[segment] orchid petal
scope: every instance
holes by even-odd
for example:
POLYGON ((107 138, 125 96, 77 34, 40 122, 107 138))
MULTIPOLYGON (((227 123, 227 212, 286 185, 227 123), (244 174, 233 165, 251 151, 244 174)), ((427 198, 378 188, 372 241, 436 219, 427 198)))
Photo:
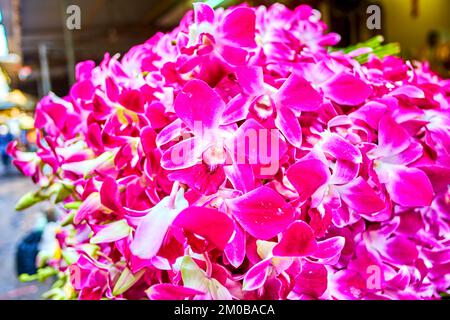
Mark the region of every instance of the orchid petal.
POLYGON ((319 188, 327 183, 331 175, 329 170, 327 166, 322 161, 315 159, 308 159, 304 160, 300 160, 289 168, 286 175, 288 180, 292 184, 299 194, 300 201, 304 201, 311 197, 319 188))
POLYGON ((298 112, 305 111, 315 111, 320 107, 323 101, 321 96, 311 85, 311 84, 302 77, 296 74, 292 74, 283 84, 277 93, 272 97, 279 109, 289 108, 298 112))
POLYGON ((243 285, 243 290, 248 291, 255 290, 263 286, 267 278, 268 274, 268 269, 271 263, 271 259, 266 259, 259 262, 250 268, 246 274, 244 278, 243 285))
POLYGON ((181 188, 177 194, 172 208, 169 203, 170 201, 168 196, 159 203, 142 219, 137 228, 133 241, 131 242, 130 249, 132 253, 142 259, 149 259, 155 256, 158 252, 169 228, 175 219, 181 211, 188 207, 188 203, 184 197, 184 192, 181 188))
POLYGON ((318 246, 314 236, 314 232, 309 225, 302 221, 295 221, 289 226, 283 234, 280 242, 274 247, 273 252, 275 256, 293 257, 297 257, 306 256, 313 254, 318 248, 318 246))
POLYGON ((289 142, 295 147, 300 148, 302 143, 302 132, 300 124, 298 119, 296 115, 290 109, 284 108, 278 111, 278 113, 275 119, 275 123, 277 127, 283 134, 289 142))
POLYGON ((192 298, 197 295, 204 294, 204 292, 189 288, 168 283, 164 283, 158 284, 152 286, 146 290, 147 297, 151 300, 184 300, 187 298, 192 298))
POLYGON ((369 185, 362 177, 358 177, 349 183, 345 185, 337 187, 337 189, 342 199, 348 206, 354 210, 359 213, 365 214, 369 214, 378 212, 384 209, 386 205, 369 185))
POLYGON ((250 8, 244 7, 238 7, 230 12, 225 16, 223 20, 222 31, 222 36, 230 43, 239 47, 249 47, 251 48, 256 46, 255 39, 255 19, 256 19, 254 11, 250 8))
POLYGON ((254 97, 261 96, 264 92, 264 86, 263 69, 260 67, 250 67, 247 66, 243 67, 236 67, 236 73, 237 79, 245 94, 254 97))
POLYGON ((275 191, 267 187, 260 187, 240 197, 226 200, 226 204, 233 215, 245 230, 253 236, 259 239, 266 240, 271 238, 284 230, 292 221, 294 217, 292 208, 289 207, 282 196, 275 191))
POLYGON ((389 179, 386 183, 386 187, 393 201, 403 206, 412 207, 429 206, 431 203, 434 195, 432 186, 428 178, 424 172, 419 169, 400 166, 394 166, 389 172, 389 179))
POLYGON ((190 80, 176 97, 174 104, 174 109, 176 113, 190 129, 195 131, 196 134, 203 134, 204 131, 216 128, 219 126, 222 114, 225 109, 225 104, 216 92, 205 82, 201 80, 190 80))
POLYGON ((233 221, 225 214, 217 210, 203 207, 188 207, 181 212, 174 221, 173 224, 195 234, 199 235, 218 248, 222 250, 225 248, 233 233, 234 229, 233 221))
POLYGON ((332 100, 340 104, 345 105, 355 106, 361 104, 369 97, 372 92, 371 88, 362 80, 354 76, 349 74, 341 73, 330 80, 323 86, 323 90, 326 96, 332 100))

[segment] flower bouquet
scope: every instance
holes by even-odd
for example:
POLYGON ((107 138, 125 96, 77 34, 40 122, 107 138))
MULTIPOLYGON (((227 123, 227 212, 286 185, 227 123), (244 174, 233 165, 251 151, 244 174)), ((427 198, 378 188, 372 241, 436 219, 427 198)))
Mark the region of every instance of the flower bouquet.
POLYGON ((218 10, 197 2, 174 31, 156 34, 121 57, 107 54, 97 67, 92 60, 77 64, 75 84, 63 99, 51 94, 41 100, 36 109, 35 125, 38 131, 38 152, 22 152, 14 142, 8 147, 16 166, 36 183, 37 191, 25 195, 16 206, 20 210, 42 201, 51 201, 61 212, 57 227, 52 229, 52 244, 38 256, 39 270, 36 275, 21 275, 22 280, 44 279, 55 275, 56 282, 45 297, 59 299, 438 299, 450 288, 450 111, 450 82, 434 74, 425 63, 405 61, 396 56, 397 45, 382 45, 379 37, 348 49, 336 49, 340 35, 328 33, 318 11, 304 5, 291 10, 280 4, 254 8, 244 5, 218 10))

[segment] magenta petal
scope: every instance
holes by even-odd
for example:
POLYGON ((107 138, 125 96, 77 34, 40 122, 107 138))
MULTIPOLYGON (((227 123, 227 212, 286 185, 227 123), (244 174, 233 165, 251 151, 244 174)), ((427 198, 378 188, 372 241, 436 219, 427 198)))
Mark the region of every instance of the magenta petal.
POLYGON ((288 205, 282 196, 275 191, 267 187, 261 187, 239 197, 232 199, 226 201, 228 208, 244 229, 254 237, 258 239, 267 240, 273 237, 284 230, 292 221, 294 217, 293 209, 288 205))
POLYGON ((301 294, 305 294, 313 297, 318 298, 324 293, 327 288, 327 270, 323 265, 312 263, 306 261, 302 266, 301 273, 297 277, 295 281, 294 292, 301 294))
POLYGON ((222 114, 225 108, 225 104, 216 92, 205 82, 201 80, 190 80, 184 87, 183 89, 177 96, 174 103, 174 109, 176 113, 190 129, 195 130, 197 134, 201 134, 207 129, 218 128, 222 114))
POLYGON ((200 2, 195 2, 193 3, 194 11, 194 15, 195 23, 200 24, 205 22, 211 24, 215 23, 214 22, 215 16, 214 10, 208 5, 204 3, 200 2))
POLYGON ((141 131, 140 135, 142 147, 145 154, 150 154, 156 147, 156 134, 154 130, 150 127, 144 127, 141 131))
POLYGON ((177 119, 168 125, 160 131, 156 138, 156 143, 158 147, 159 147, 169 142, 177 137, 181 136, 182 123, 181 119, 177 119))
POLYGON ((170 203, 170 197, 166 197, 159 202, 156 206, 152 207, 148 213, 143 217, 142 217, 137 226, 133 241, 131 242, 130 247, 131 252, 136 256, 142 259, 150 259, 156 256, 162 245, 167 232, 180 211, 187 207, 188 203, 184 196, 184 190, 180 189, 176 195, 173 204, 170 203))
POLYGON ((398 154, 407 148, 410 144, 410 137, 407 131, 403 127, 398 124, 389 116, 384 116, 380 121, 379 125, 378 138, 379 148, 382 149, 382 153, 386 155, 398 154))
POLYGON ((362 163, 362 156, 360 150, 352 144, 337 134, 333 133, 328 133, 324 135, 323 140, 321 144, 322 150, 328 153, 337 159, 349 161, 356 163, 362 163))
POLYGON ((279 256, 296 257, 307 256, 312 254, 317 251, 318 247, 317 243, 315 239, 313 230, 308 224, 302 221, 295 221, 289 226, 283 234, 280 242, 274 247, 273 252, 274 256, 279 256))
POLYGON ((123 207, 121 203, 120 197, 120 193, 116 182, 112 177, 107 177, 103 183, 100 190, 100 195, 101 203, 107 208, 117 213, 124 213, 123 207))
POLYGON ((101 150, 103 148, 103 144, 101 134, 101 127, 96 123, 91 123, 93 124, 89 125, 88 131, 87 133, 86 140, 89 145, 93 147, 101 150))
POLYGON ((246 252, 246 235, 244 231, 237 225, 235 225, 235 232, 234 236, 232 240, 225 248, 224 252, 227 258, 233 266, 233 267, 238 268, 243 262, 245 258, 246 252))
POLYGON ((418 256, 418 251, 416 247, 416 244, 407 238, 403 236, 396 236, 387 240, 384 247, 383 253, 389 257, 395 263, 402 265, 412 264, 416 260, 418 256))
POLYGON ((249 269, 245 275, 243 283, 243 290, 248 291, 255 290, 261 288, 264 284, 267 278, 268 274, 268 269, 271 264, 271 258, 260 261, 249 269))
POLYGON ((299 121, 297 117, 292 110, 286 108, 282 108, 284 109, 279 110, 276 118, 275 119, 275 123, 277 127, 283 134, 289 142, 295 147, 300 148, 302 143, 302 132, 301 127, 299 121))
POLYGON ((101 207, 100 197, 98 192, 93 192, 85 199, 77 211, 73 219, 75 225, 80 223, 89 216, 94 213, 101 209, 102 205, 101 207))
POLYGON ((235 189, 240 191, 243 193, 247 193, 255 188, 255 179, 253 171, 250 165, 244 165, 234 163, 230 166, 224 166, 224 171, 227 177, 235 189))
POLYGON ((423 148, 421 144, 415 140, 411 140, 410 144, 406 149, 399 153, 388 157, 384 157, 381 161, 393 164, 406 165, 412 163, 418 159, 423 155, 423 148))
POLYGON ((179 214, 173 223, 175 225, 202 237, 221 250, 225 248, 234 231, 234 225, 232 220, 225 214, 217 210, 203 207, 188 207, 179 214))
POLYGON ((311 197, 319 188, 327 183, 330 177, 330 172, 328 166, 321 161, 316 159, 308 159, 304 160, 300 160, 289 168, 286 175, 289 181, 297 191, 299 194, 300 201, 304 201, 311 197))
POLYGON ((322 262, 327 262, 331 261, 338 262, 334 260, 338 259, 345 244, 345 237, 337 236, 318 242, 318 247, 316 251, 312 256, 313 258, 321 260, 326 260, 322 262))
POLYGON ((89 101, 93 99, 95 88, 93 85, 91 80, 85 80, 74 84, 74 85, 70 91, 70 93, 71 97, 75 100, 80 99, 89 101))
POLYGON ((227 14, 224 18, 222 28, 222 34, 225 39, 231 44, 235 45, 238 47, 256 47, 255 38, 255 21, 256 17, 253 9, 245 7, 238 7, 227 14))
POLYGON ((75 73, 77 81, 83 81, 87 79, 90 79, 92 72, 95 67, 95 62, 91 60, 81 62, 77 63, 75 70, 75 73))
POLYGON ((350 114, 350 118, 359 119, 365 122, 374 129, 377 129, 380 120, 383 115, 386 111, 387 107, 386 105, 375 101, 369 101, 364 105, 350 114))
POLYGON ((335 33, 329 33, 327 34, 322 36, 322 37, 319 42, 320 45, 327 46, 333 46, 340 42, 341 38, 341 37, 339 34, 335 33))
POLYGON ((429 179, 424 172, 416 168, 410 168, 402 166, 393 166, 389 171, 389 179, 386 183, 386 187, 393 201, 403 206, 411 207, 430 206, 434 196, 432 186, 429 179))
POLYGON ((358 272, 351 270, 340 270, 335 273, 331 278, 330 285, 330 294, 334 297, 341 300, 361 300, 364 296, 367 290, 366 281, 358 272))
POLYGON ((323 100, 320 94, 313 88, 309 82, 302 77, 296 74, 292 74, 283 84, 273 98, 278 108, 289 108, 298 112, 305 111, 315 111, 322 105, 323 100))
POLYGON ((205 163, 200 163, 191 167, 171 172, 168 176, 170 180, 177 181, 186 184, 194 190, 202 194, 206 195, 210 195, 216 193, 224 182, 226 177, 225 178, 224 166, 220 166, 213 170, 205 163))
POLYGON ((410 282, 411 276, 409 271, 407 267, 405 266, 401 266, 397 274, 387 282, 388 286, 389 286, 393 287, 402 291, 406 289, 410 282))
POLYGON ((446 247, 448 248, 440 249, 434 249, 432 250, 424 248, 423 247, 422 252, 427 259, 436 264, 445 264, 450 263, 450 248, 446 247))
POLYGON ((380 211, 384 209, 386 205, 369 185, 362 177, 358 177, 351 182, 343 186, 336 187, 342 199, 347 205, 358 213, 365 214, 375 213, 380 211))
POLYGON ((244 93, 250 96, 255 97, 262 95, 264 92, 264 84, 263 71, 262 67, 252 67, 244 66, 242 67, 236 67, 236 73, 237 79, 244 93))
POLYGON ((117 101, 119 96, 119 87, 111 77, 107 77, 105 80, 105 91, 107 96, 109 100, 113 101, 117 101))
POLYGON ((395 89, 388 94, 394 96, 400 95, 404 95, 410 98, 422 99, 425 98, 425 94, 424 94, 423 90, 422 90, 415 86, 409 85, 405 85, 395 89))
POLYGON ((191 167, 198 163, 201 159, 201 155, 203 150, 200 147, 199 138, 193 137, 182 141, 176 144, 167 150, 163 155, 161 159, 161 166, 168 170, 182 169, 191 167))
POLYGON ((240 47, 231 46, 227 45, 221 46, 218 50, 220 54, 224 59, 226 61, 232 65, 237 66, 241 66, 245 64, 247 59, 248 53, 246 50, 240 47))
POLYGON ((139 90, 128 90, 124 92, 119 96, 119 103, 124 107, 129 110, 131 110, 138 113, 144 113, 145 99, 144 97, 139 90))
POLYGON ((341 160, 337 160, 334 168, 333 169, 333 173, 330 182, 332 184, 340 185, 348 183, 354 179, 358 174, 360 168, 360 164, 355 163, 351 161, 341 160))
POLYGON ((168 121, 168 117, 166 117, 164 104, 158 101, 154 101, 154 102, 148 104, 146 108, 145 109, 145 115, 148 119, 152 128, 155 129, 161 129, 165 127, 167 125, 168 121))
POLYGON ((432 184, 435 193, 444 192, 450 184, 450 167, 445 166, 433 165, 427 165, 423 166, 420 166, 419 169, 425 172, 427 176, 432 184))
POLYGON ((245 119, 248 115, 250 104, 249 98, 243 94, 239 94, 232 98, 228 103, 222 117, 222 124, 225 125, 232 124, 245 119))
POLYGON ((232 146, 234 149, 235 161, 239 164, 251 164, 256 175, 273 175, 278 172, 280 164, 280 160, 286 152, 287 146, 284 140, 283 141, 278 130, 265 128, 254 119, 248 119, 238 129, 235 134, 232 146))
POLYGON ((183 300, 194 297, 196 295, 203 294, 205 293, 194 289, 175 285, 167 283, 163 283, 161 284, 157 284, 152 286, 146 291, 147 295, 150 300, 183 300))
POLYGON ((354 76, 349 74, 341 73, 329 81, 323 86, 323 90, 326 96, 332 100, 340 104, 345 105, 355 106, 360 104, 364 102, 370 95, 372 91, 369 85, 368 85, 362 80, 354 76))

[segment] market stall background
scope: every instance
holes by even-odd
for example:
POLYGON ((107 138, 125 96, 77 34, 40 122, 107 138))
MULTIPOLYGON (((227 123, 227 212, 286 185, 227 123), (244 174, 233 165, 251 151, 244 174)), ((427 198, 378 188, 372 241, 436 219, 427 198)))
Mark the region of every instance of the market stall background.
MULTIPOLYGON (((134 45, 143 42, 156 32, 169 30, 176 25, 184 13, 192 7, 192 1, 90 0, 75 1, 57 0, 0 0, 0 150, 3 154, 7 142, 14 138, 20 139, 23 147, 33 149, 33 128, 32 117, 36 100, 51 91, 59 95, 65 95, 73 81, 75 63, 89 59, 99 63, 106 51, 112 54, 125 52, 134 45), (66 25, 68 17, 67 9, 69 5, 76 5, 81 9, 80 29, 69 30, 66 25)), ((376 35, 382 35, 387 42, 398 42, 401 47, 401 54, 408 59, 430 60, 433 68, 443 76, 448 78, 450 70, 450 2, 446 0, 384 0, 376 1, 354 0, 346 1, 330 0, 316 1, 277 1, 293 8, 302 3, 307 3, 319 9, 331 30, 343 35, 341 45, 345 46, 366 40, 376 35), (381 29, 369 30, 366 25, 368 15, 366 9, 374 3, 381 8, 381 29)), ((0 185, 0 285, 0 299, 38 298, 43 289, 34 284, 20 284, 16 277, 15 255, 19 241, 32 231, 41 228, 47 216, 45 207, 34 207, 27 211, 15 213, 14 205, 21 195, 33 188, 30 182, 21 178, 13 168, 9 167, 8 160, 2 158, 0 185)), ((241 1, 206 1, 214 7, 237 4, 241 1)), ((270 4, 274 1, 247 1, 251 5, 270 4)))

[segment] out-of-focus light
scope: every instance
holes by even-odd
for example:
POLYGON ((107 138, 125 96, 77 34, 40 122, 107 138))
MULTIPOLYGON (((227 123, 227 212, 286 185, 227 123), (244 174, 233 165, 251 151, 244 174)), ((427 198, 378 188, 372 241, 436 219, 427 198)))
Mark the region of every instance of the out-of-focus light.
POLYGON ((3 25, 3 18, 1 10, 0 12, 0 56, 7 56, 9 52, 8 44, 7 39, 5 27, 3 25))
POLYGON ((27 79, 31 74, 32 72, 32 68, 29 66, 24 66, 22 67, 21 67, 18 73, 18 76, 21 81, 23 81, 27 79))

